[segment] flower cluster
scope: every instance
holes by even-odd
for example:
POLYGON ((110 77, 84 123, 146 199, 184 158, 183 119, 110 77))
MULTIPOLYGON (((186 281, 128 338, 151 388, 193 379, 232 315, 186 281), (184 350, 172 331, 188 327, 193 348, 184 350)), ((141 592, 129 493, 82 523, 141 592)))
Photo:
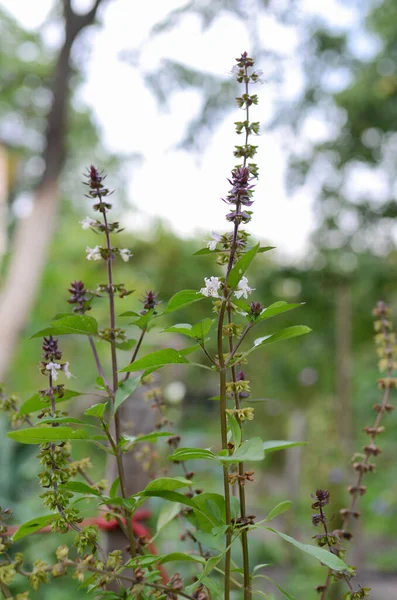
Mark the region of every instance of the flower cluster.
POLYGON ((75 281, 70 284, 70 288, 68 290, 71 296, 68 300, 68 304, 73 304, 77 305, 73 308, 73 312, 76 313, 83 314, 91 309, 90 303, 93 297, 93 294, 88 295, 87 291, 82 281, 75 281))
MULTIPOLYGON (((199 293, 207 297, 221 298, 219 291, 223 288, 223 284, 219 277, 212 276, 209 278, 204 278, 205 287, 201 288, 199 293)), ((243 297, 247 299, 249 294, 256 289, 249 287, 247 277, 243 276, 239 282, 235 291, 234 292, 235 297, 239 299, 239 298, 243 297)))
POLYGON ((61 363, 62 353, 58 347, 58 340, 51 335, 49 337, 44 339, 42 347, 43 351, 43 359, 40 364, 40 369, 43 375, 50 375, 51 379, 50 385, 52 385, 52 381, 56 381, 58 377, 59 372, 63 372, 67 378, 73 377, 69 370, 69 362, 61 363))

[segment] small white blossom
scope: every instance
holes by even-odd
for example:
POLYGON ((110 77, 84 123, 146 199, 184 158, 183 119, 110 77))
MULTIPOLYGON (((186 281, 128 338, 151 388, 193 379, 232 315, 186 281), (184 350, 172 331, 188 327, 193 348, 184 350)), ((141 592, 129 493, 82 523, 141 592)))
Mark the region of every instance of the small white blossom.
POLYGON ((242 297, 242 296, 247 299, 249 293, 255 290, 255 288, 250 288, 248 285, 248 281, 247 277, 243 276, 240 281, 238 285, 237 289, 234 293, 235 295, 238 299, 242 297))
POLYGON ((87 260, 99 260, 102 258, 101 253, 101 247, 99 246, 95 246, 94 248, 86 247, 86 249, 87 257, 86 255, 87 260))
POLYGON ((208 297, 213 297, 218 298, 220 297, 218 292, 222 285, 218 277, 211 276, 210 278, 204 278, 205 283, 205 287, 200 289, 200 293, 205 296, 208 297))
POLYGON ((129 258, 133 255, 132 254, 129 249, 120 249, 119 252, 120 257, 121 257, 124 262, 128 262, 129 258))
POLYGON ((70 371, 69 370, 69 362, 65 362, 62 367, 62 369, 66 377, 69 379, 72 377, 74 377, 70 371))
POLYGON ((216 248, 217 243, 221 241, 221 237, 218 233, 214 232, 212 232, 211 237, 212 238, 211 240, 207 242, 207 248, 212 251, 214 251, 216 248))
POLYGON ((61 369, 61 365, 58 363, 53 362, 49 362, 46 367, 46 370, 51 372, 51 375, 53 380, 57 380, 58 376, 58 370, 61 369))
POLYGON ((80 221, 81 226, 82 224, 82 229, 84 230, 88 229, 93 226, 96 225, 97 221, 88 217, 87 216, 84 220, 80 221))
POLYGON ((259 83, 263 83, 265 82, 264 73, 262 69, 257 69, 255 72, 256 79, 255 81, 259 83))

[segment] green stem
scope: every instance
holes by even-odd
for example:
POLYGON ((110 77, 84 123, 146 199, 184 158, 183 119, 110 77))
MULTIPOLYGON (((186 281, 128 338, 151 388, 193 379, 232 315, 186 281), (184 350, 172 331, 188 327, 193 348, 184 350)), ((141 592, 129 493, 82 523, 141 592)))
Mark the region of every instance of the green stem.
MULTIPOLYGON (((110 239, 109 229, 106 214, 105 207, 102 212, 104 221, 105 229, 106 242, 109 255, 107 261, 108 286, 110 321, 111 334, 110 338, 112 369, 112 378, 113 404, 115 401, 116 394, 118 387, 118 378, 117 355, 115 335, 115 327, 116 323, 115 316, 114 289, 113 281, 112 260, 113 251, 110 239)), ((120 483, 120 490, 123 498, 127 499, 126 482, 124 468, 120 446, 121 432, 120 417, 117 410, 114 415, 116 443, 113 448, 115 452, 120 483)), ((132 527, 130 511, 123 507, 123 514, 125 518, 129 542, 129 553, 133 559, 136 555, 136 542, 132 527)))
MULTIPOLYGON (((244 527, 241 536, 243 561, 244 593, 244 600, 251 600, 252 596, 251 579, 249 561, 248 532, 244 527)), ((246 516, 246 502, 244 480, 244 465, 241 461, 238 465, 239 476, 238 483, 240 506, 240 516, 243 520, 246 516)), ((235 351, 253 324, 251 322, 246 328, 233 350, 233 338, 231 334, 229 337, 229 344, 230 356, 235 351)), ((234 389, 234 394, 235 408, 240 410, 240 397, 235 387, 234 389)), ((232 324, 232 312, 230 302, 227 307, 227 312, 228 324, 232 324)), ((235 384, 237 380, 236 366, 231 367, 232 380, 235 384)), ((241 420, 236 413, 236 419, 241 431, 243 429, 241 420)), ((231 361, 229 355, 229 358, 227 362, 231 361)))
MULTIPOLYGON (((225 298, 222 302, 219 314, 217 339, 218 345, 218 357, 219 365, 220 387, 219 391, 220 401, 220 415, 221 433, 222 449, 228 449, 227 443, 226 390, 226 376, 225 363, 223 353, 223 328, 226 306, 225 298)), ((231 558, 231 548, 230 548, 232 533, 231 528, 230 492, 228 466, 223 464, 223 475, 225 502, 226 536, 225 573, 224 582, 224 600, 230 600, 230 595, 231 558)))

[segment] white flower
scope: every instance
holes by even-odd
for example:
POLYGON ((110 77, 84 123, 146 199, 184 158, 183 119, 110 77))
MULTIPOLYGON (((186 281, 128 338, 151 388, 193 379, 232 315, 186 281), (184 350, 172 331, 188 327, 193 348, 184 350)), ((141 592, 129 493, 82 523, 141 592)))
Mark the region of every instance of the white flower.
POLYGON ((120 249, 119 252, 120 257, 122 258, 124 262, 128 262, 129 258, 133 255, 132 254, 129 249, 120 249))
POLYGON ((69 370, 69 362, 65 362, 62 367, 62 369, 66 377, 69 379, 72 377, 74 377, 70 371, 69 370))
POLYGON ((213 276, 209 278, 204 278, 205 283, 205 287, 200 289, 200 293, 205 296, 208 297, 213 297, 218 298, 220 297, 218 293, 218 292, 222 285, 218 277, 213 276))
POLYGON ((86 255, 87 260, 99 260, 102 258, 101 253, 101 247, 99 246, 95 246, 94 248, 86 247, 86 249, 87 257, 86 255))
POLYGON ((255 81, 259 83, 263 83, 265 82, 264 73, 262 69, 257 69, 254 73, 256 77, 255 81))
POLYGON ((248 298, 248 294, 254 290, 256 289, 254 288, 250 288, 248 285, 248 281, 247 277, 243 276, 240 281, 238 285, 237 289, 234 293, 235 295, 238 299, 242 297, 242 296, 247 299, 248 298))
POLYGON ((217 243, 221 241, 221 237, 218 233, 214 232, 212 232, 211 237, 213 239, 207 242, 207 248, 212 251, 214 251, 216 248, 217 243))
POLYGON ((85 219, 79 222, 82 226, 83 231, 84 230, 88 229, 93 226, 96 225, 97 221, 88 217, 85 218, 85 219))
POLYGON ((51 375, 53 380, 57 380, 58 374, 57 370, 61 369, 61 365, 58 363, 53 362, 49 362, 46 367, 46 370, 51 372, 51 375))

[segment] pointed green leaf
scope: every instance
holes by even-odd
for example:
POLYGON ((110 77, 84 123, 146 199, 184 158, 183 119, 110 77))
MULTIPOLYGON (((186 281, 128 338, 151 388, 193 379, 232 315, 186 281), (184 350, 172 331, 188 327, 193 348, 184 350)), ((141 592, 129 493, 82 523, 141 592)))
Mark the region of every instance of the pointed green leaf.
POLYGON ((257 320, 257 322, 265 320, 296 308, 301 306, 305 303, 301 303, 289 304, 284 301, 280 301, 272 304, 264 309, 257 320))
POLYGON ((209 460, 216 460, 217 458, 215 454, 209 450, 205 449, 195 448, 180 448, 175 450, 173 454, 169 456, 169 460, 181 462, 181 461, 202 459, 209 460))
POLYGON ((61 489, 66 489, 76 493, 92 495, 101 497, 101 493, 99 491, 83 482, 77 481, 70 481, 65 484, 61 486, 60 485, 61 489))
MULTIPOLYGON (((296 598, 290 594, 279 585, 275 580, 270 577, 266 575, 256 575, 255 578, 261 577, 271 582, 280 592, 284 597, 287 600, 296 600, 296 598)), ((264 596, 267 597, 269 596, 264 596)))
POLYGON ((184 291, 177 292, 169 301, 166 309, 163 314, 165 314, 176 311, 183 307, 198 301, 202 300, 204 297, 195 290, 182 290, 184 291))
POLYGON ((165 477, 163 478, 158 478, 152 481, 148 484, 144 490, 144 492, 163 491, 173 491, 180 488, 193 485, 191 481, 182 477, 178 477, 172 478, 165 477))
POLYGON ((102 418, 106 409, 108 405, 107 401, 104 403, 98 403, 91 406, 91 407, 84 411, 84 415, 89 416, 95 417, 102 418))
POLYGON ((165 329, 161 332, 163 333, 167 332, 168 333, 178 333, 182 335, 185 335, 189 337, 194 339, 195 337, 192 331, 192 326, 191 324, 183 323, 179 323, 181 324, 176 324, 165 329))
POLYGON ((156 527, 156 534, 160 533, 179 513, 181 509, 181 505, 177 503, 168 503, 170 504, 165 504, 159 514, 156 527))
POLYGON ((116 497, 119 488, 120 482, 120 477, 117 477, 112 484, 110 490, 109 489, 109 494, 110 498, 112 498, 116 497))
POLYGON ((43 516, 37 517, 28 521, 19 527, 12 537, 13 541, 17 541, 37 531, 50 524, 56 518, 56 514, 49 514, 43 516))
POLYGON ((124 382, 120 383, 118 388, 116 392, 115 401, 113 408, 113 414, 115 414, 122 403, 129 398, 132 393, 139 387, 141 380, 140 376, 130 378, 124 382))
POLYGON ((320 547, 302 543, 287 535, 272 528, 265 527, 267 530, 273 532, 286 541, 299 549, 315 558, 328 567, 336 571, 345 571, 348 567, 339 557, 325 549, 320 547))
POLYGON ((221 462, 233 463, 233 462, 256 461, 260 461, 264 459, 265 455, 263 448, 263 441, 258 437, 254 437, 242 443, 240 447, 230 456, 220 456, 218 455, 221 462))
POLYGON ((52 442, 64 441, 78 439, 87 439, 88 437, 87 433, 83 430, 75 430, 69 427, 30 427, 32 428, 8 432, 7 436, 18 442, 28 444, 38 444, 52 442))
POLYGON ((283 501, 278 504, 270 511, 265 519, 265 522, 269 522, 281 514, 289 510, 292 506, 292 502, 290 501, 283 501))
POLYGON ((227 413, 227 418, 229 429, 236 449, 240 446, 242 433, 241 428, 237 420, 234 416, 234 415, 227 413))
POLYGON ((160 564, 164 564, 170 562, 184 562, 182 561, 198 562, 202 564, 206 564, 206 559, 198 555, 190 555, 185 553, 179 552, 174 552, 166 555, 160 556, 156 562, 160 564))
POLYGON ((170 364, 188 364, 189 362, 181 353, 171 348, 166 348, 168 349, 159 350, 149 354, 142 358, 134 362, 120 371, 123 372, 134 372, 155 367, 158 368, 170 364))
POLYGON ((257 245, 252 248, 243 254, 229 273, 228 282, 227 282, 230 288, 235 288, 245 273, 258 251, 260 246, 258 243, 257 245))
POLYGON ((38 332, 32 336, 32 338, 41 337, 48 335, 65 335, 69 334, 86 335, 98 335, 98 323, 94 318, 86 315, 69 315, 71 316, 63 317, 53 322, 49 327, 38 332))
POLYGON ((34 423, 35 427, 37 424, 37 426, 45 424, 60 423, 71 423, 80 424, 84 425, 84 421, 83 421, 79 419, 68 416, 64 416, 66 417, 62 417, 44 418, 34 423))
POLYGON ((215 321, 214 319, 207 318, 202 320, 198 323, 193 326, 191 331, 195 338, 200 340, 204 340, 204 339, 208 334, 211 328, 215 321))
POLYGON ((169 437, 175 434, 171 432, 163 431, 157 431, 139 436, 123 436, 129 444, 143 442, 153 442, 157 441, 160 437, 169 437))
POLYGON ((303 335, 312 331, 309 327, 302 325, 297 325, 283 329, 276 333, 266 336, 258 338, 254 341, 254 347, 248 352, 251 352, 256 349, 264 345, 269 344, 275 342, 284 340, 303 335))
POLYGON ((128 351, 130 350, 136 345, 137 341, 136 339, 128 339, 128 340, 121 342, 116 342, 115 345, 117 349, 124 351, 128 351))
POLYGON ((263 447, 266 453, 268 453, 286 449, 298 446, 303 446, 307 444, 307 442, 301 441, 291 441, 275 440, 273 441, 267 441, 263 443, 263 447))
MULTIPOLYGON (((36 393, 22 404, 19 411, 19 415, 24 415, 35 412, 40 411, 47 406, 48 406, 49 402, 48 398, 41 398, 40 394, 36 393)), ((76 397, 82 395, 81 393, 70 390, 65 389, 62 398, 55 398, 55 401, 57 404, 65 401, 71 398, 76 397)))

